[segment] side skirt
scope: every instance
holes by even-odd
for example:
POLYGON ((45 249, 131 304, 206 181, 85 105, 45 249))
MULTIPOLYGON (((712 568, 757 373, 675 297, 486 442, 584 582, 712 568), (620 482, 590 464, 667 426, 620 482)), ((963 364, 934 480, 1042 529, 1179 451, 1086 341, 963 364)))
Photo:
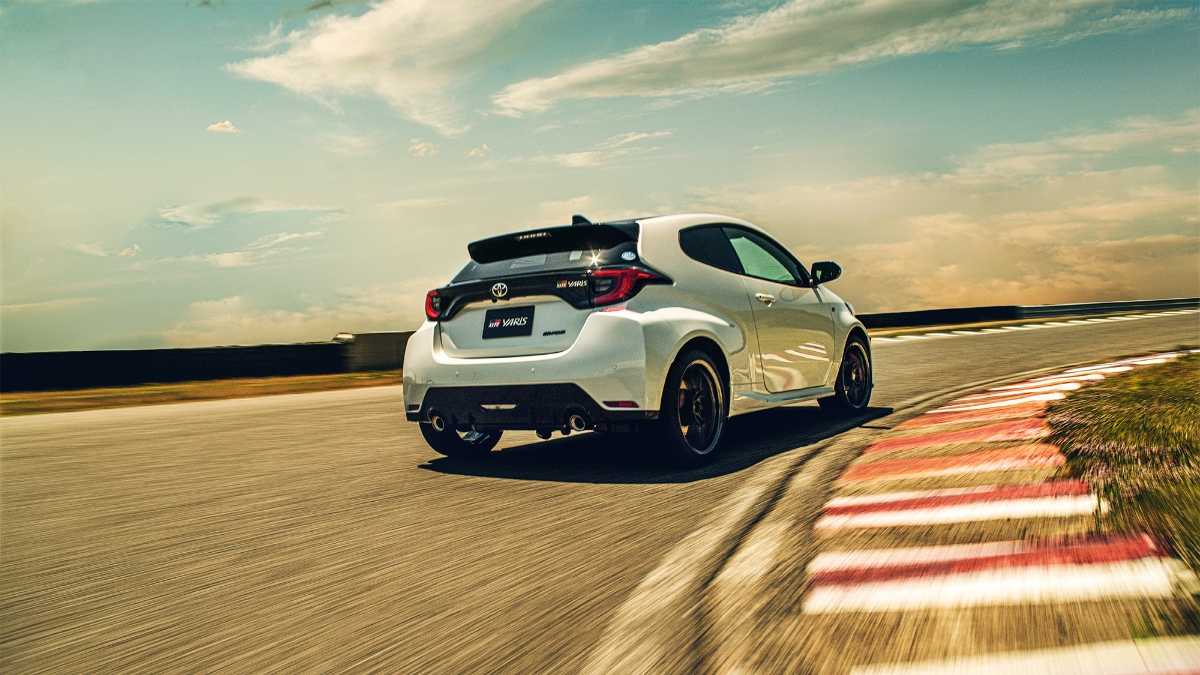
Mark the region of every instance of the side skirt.
POLYGON ((770 408, 793 403, 806 401, 833 395, 835 391, 834 387, 824 386, 812 387, 775 393, 768 393, 755 390, 753 385, 735 385, 732 397, 730 414, 731 416, 743 413, 770 408))

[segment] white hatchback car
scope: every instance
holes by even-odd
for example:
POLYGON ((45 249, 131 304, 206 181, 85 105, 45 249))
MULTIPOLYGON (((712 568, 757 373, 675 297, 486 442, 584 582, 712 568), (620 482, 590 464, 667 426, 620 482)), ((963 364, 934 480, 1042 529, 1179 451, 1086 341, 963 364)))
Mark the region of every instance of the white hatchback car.
POLYGON ((830 410, 853 411, 867 407, 873 387, 870 339, 848 304, 824 286, 841 274, 833 262, 815 262, 811 272, 762 230, 743 220, 712 214, 686 214, 597 223, 575 215, 572 225, 525 231, 477 241, 468 246, 471 261, 445 286, 428 292, 425 309, 428 320, 409 338, 402 368, 407 420, 417 422, 432 449, 449 456, 486 456, 506 429, 534 430, 544 439, 553 432, 653 430, 661 435, 664 450, 685 463, 700 463, 715 454, 729 416, 814 399, 830 410))

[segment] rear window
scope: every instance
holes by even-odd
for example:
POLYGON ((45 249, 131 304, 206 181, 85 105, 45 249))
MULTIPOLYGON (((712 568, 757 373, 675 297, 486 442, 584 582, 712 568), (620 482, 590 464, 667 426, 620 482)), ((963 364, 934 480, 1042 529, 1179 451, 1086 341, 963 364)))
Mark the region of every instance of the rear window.
POLYGON ((596 266, 633 263, 638 260, 637 243, 639 229, 636 223, 569 226, 505 235, 475 242, 468 246, 472 260, 452 279, 452 283, 536 273, 581 270, 596 266))
POLYGON ((739 274, 744 273, 741 263, 722 228, 716 225, 691 228, 681 231, 679 236, 681 248, 685 254, 695 260, 714 267, 739 274))

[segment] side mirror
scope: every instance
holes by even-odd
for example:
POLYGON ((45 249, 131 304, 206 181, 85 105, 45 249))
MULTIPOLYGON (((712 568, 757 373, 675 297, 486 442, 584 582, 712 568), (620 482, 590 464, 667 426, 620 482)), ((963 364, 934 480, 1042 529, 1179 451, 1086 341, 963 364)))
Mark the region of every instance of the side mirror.
POLYGON ((836 263, 831 261, 814 262, 811 268, 814 286, 830 282, 840 277, 842 270, 840 266, 836 263))

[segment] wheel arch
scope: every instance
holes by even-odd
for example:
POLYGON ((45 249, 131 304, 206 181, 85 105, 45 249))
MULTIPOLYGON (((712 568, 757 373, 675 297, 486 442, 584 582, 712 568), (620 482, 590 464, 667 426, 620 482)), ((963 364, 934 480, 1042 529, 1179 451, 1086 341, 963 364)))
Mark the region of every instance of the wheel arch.
POLYGON ((682 337, 675 346, 668 359, 664 360, 662 375, 658 384, 658 394, 657 399, 661 408, 668 378, 672 367, 676 364, 682 354, 692 349, 700 350, 710 357, 715 363, 725 391, 726 407, 728 411, 732 394, 732 378, 728 358, 718 336, 707 331, 697 330, 689 333, 682 337))
POLYGON ((709 356, 717 367, 717 372, 724 390, 724 401, 725 415, 730 415, 733 390, 728 360, 722 347, 715 336, 707 334, 693 334, 684 340, 675 350, 665 369, 659 392, 659 410, 663 411, 667 389, 666 385, 671 371, 682 355, 693 349, 704 353, 709 356))
POLYGON ((871 383, 874 384, 874 375, 873 358, 871 342, 868 334, 864 326, 860 323, 855 323, 847 333, 847 337, 842 346, 842 353, 844 354, 846 348, 852 340, 858 339, 862 343, 867 354, 869 368, 868 369, 871 383))
POLYGON ((645 383, 647 405, 659 404, 671 367, 685 349, 700 347, 715 360, 727 390, 749 378, 751 364, 748 354, 748 337, 736 325, 707 313, 676 307, 672 307, 645 315, 648 320, 642 324, 645 334, 646 356, 645 383))
POLYGON ((727 395, 731 384, 731 376, 728 361, 723 348, 713 336, 701 334, 692 336, 677 348, 671 362, 672 366, 680 355, 691 349, 696 349, 704 352, 711 357, 716 364, 724 386, 727 390, 727 395))

